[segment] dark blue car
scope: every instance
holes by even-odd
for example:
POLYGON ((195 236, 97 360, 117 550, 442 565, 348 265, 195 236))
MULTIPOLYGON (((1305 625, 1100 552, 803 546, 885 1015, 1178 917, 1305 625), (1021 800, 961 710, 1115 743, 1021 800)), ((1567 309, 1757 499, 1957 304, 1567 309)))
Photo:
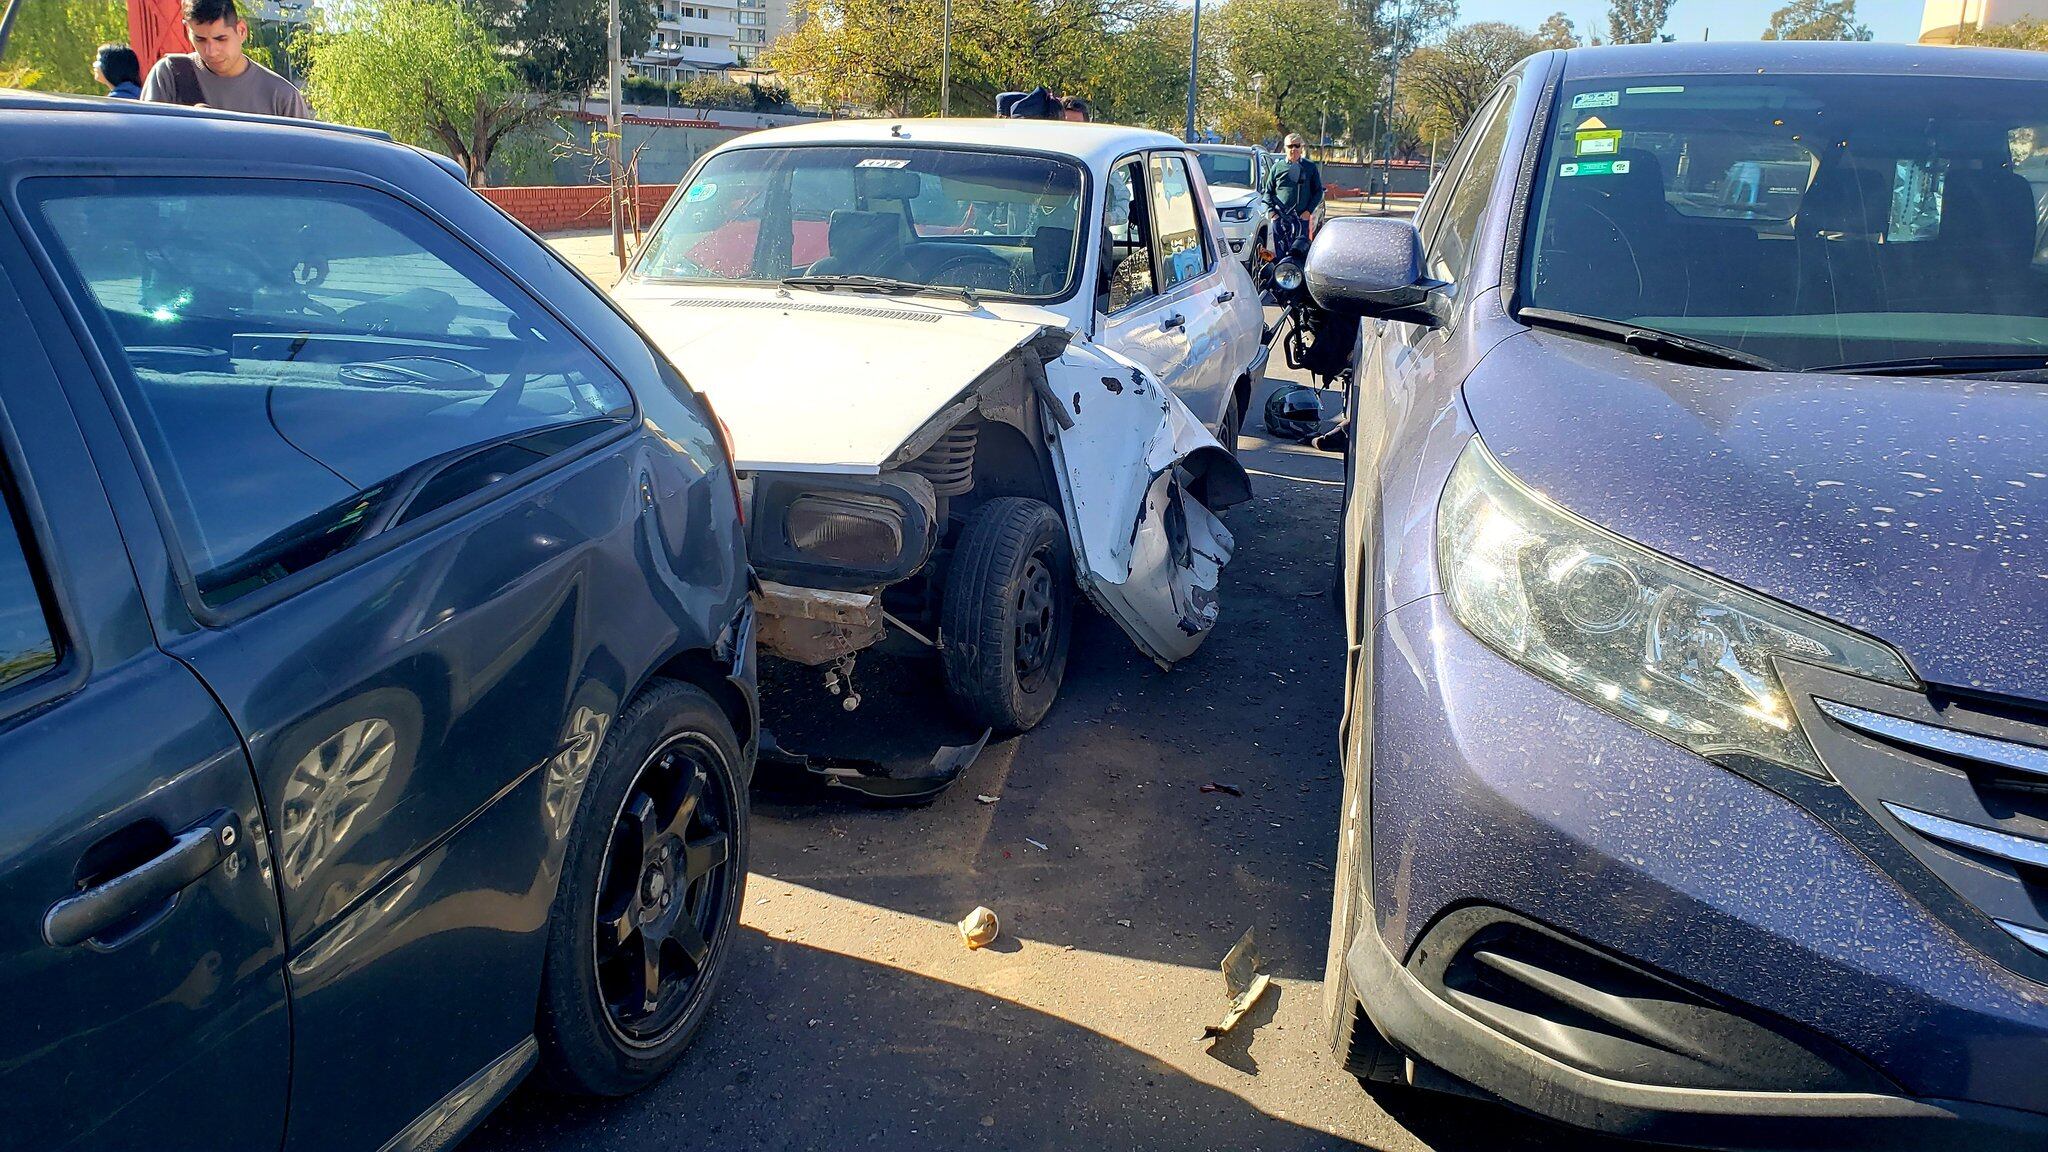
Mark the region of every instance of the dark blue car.
POLYGON ((1359 348, 1346 530, 1350 660, 1340 858, 1326 998, 1339 1051, 1360 1078, 1485 1093, 1563 1122, 1660 1141, 1721 1146, 1896 1148, 2048 1146, 2048 296, 2048 57, 2030 53, 1789 42, 1604 48, 1538 55, 1517 67, 1483 108, 1415 220, 1335 219, 1318 238, 1306 274, 1319 302, 1374 317, 1359 348))
POLYGON ((734 934, 746 864, 745 792, 756 744, 752 622, 732 471, 714 416, 595 288, 425 154, 346 131, 175 109, 0 96, 0 1013, 0 1144, 19 1149, 419 1149, 448 1147, 532 1068, 571 1092, 622 1094, 660 1074, 700 1022, 734 934))

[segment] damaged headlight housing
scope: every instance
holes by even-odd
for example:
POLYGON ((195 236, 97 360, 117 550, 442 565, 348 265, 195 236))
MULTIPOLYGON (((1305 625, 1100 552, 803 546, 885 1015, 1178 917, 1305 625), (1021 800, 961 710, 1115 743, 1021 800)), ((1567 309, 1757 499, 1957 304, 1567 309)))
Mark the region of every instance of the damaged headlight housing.
POLYGON ((1916 681, 1900 657, 1887 646, 1683 565, 1578 518, 1515 480, 1474 437, 1453 470, 1438 511, 1438 560, 1449 605, 1456 619, 1488 645, 1578 697, 1703 756, 1749 755, 1816 775, 1825 775, 1799 728, 1773 662, 1783 658, 1911 688, 1916 681))
POLYGON ((808 559, 871 568, 886 568, 894 565, 904 549, 903 516, 891 503, 847 494, 801 496, 790 504, 785 519, 785 534, 791 546, 808 559))

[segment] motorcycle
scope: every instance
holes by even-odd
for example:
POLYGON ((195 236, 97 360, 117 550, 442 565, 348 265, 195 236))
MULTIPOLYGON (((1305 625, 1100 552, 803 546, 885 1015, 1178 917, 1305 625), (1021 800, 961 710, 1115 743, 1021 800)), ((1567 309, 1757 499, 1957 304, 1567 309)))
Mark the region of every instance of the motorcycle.
MULTIPOLYGON (((1271 252, 1265 252, 1255 278, 1263 300, 1282 309, 1282 316, 1267 338, 1281 340, 1281 351, 1288 368, 1310 374, 1320 388, 1340 388, 1350 372, 1353 349, 1358 336, 1359 318, 1332 313, 1317 306, 1307 287, 1304 272, 1310 241, 1308 224, 1297 217, 1284 213, 1274 216, 1271 252)), ((1314 389, 1300 387, 1275 391, 1267 406, 1266 421, 1269 431, 1287 439, 1303 440, 1316 434, 1320 420, 1320 405, 1314 389)))

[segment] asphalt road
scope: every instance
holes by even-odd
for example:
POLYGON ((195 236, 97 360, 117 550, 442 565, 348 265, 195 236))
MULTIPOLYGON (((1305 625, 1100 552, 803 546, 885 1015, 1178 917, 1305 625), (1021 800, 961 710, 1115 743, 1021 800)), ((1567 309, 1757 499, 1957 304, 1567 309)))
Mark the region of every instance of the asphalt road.
MULTIPOLYGON (((1240 549, 1226 572, 1222 622, 1200 653, 1168 674, 1142 659, 1112 624, 1089 609, 1078 624, 1063 697, 1035 732, 988 748, 963 780, 928 808, 882 811, 757 794, 744 924, 720 1000, 692 1049, 668 1078, 630 1101, 567 1101, 524 1088, 464 1146, 466 1152, 554 1152, 701 1148, 1078 1149, 1489 1149, 1584 1146, 1489 1105, 1392 1089, 1370 1097, 1334 1065, 1317 1022, 1340 786, 1334 740, 1341 695, 1342 624, 1329 598, 1341 493, 1338 459, 1248 434, 1241 445, 1257 498, 1225 515, 1240 549), (1218 960, 1250 927, 1276 985, 1233 1033, 1211 1045, 1197 1038, 1229 1005, 1218 960), (967 952, 952 925, 978 903, 999 913, 1003 935, 991 949, 967 952), (1200 790, 1212 781, 1242 789, 1243 797, 1200 790)), ((952 737, 924 665, 862 660, 860 711, 843 714, 809 677, 776 676, 768 701, 797 743, 828 732, 840 746, 903 752, 952 737)), ((1255 402, 1248 432, 1263 432, 1255 402)))

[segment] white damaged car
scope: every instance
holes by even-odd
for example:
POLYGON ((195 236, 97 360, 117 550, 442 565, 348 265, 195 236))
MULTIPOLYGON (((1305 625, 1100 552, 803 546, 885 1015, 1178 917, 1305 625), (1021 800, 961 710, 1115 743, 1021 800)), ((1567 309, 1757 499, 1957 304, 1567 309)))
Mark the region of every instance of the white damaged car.
POLYGON ((1113 618, 1147 656, 1165 666, 1191 655, 1218 621, 1218 581, 1234 543, 1215 511, 1249 497, 1249 481, 1234 457, 1237 430, 1265 360, 1261 308, 1249 276, 1214 234, 1214 208, 1187 147, 1166 134, 1114 126, 1015 120, 910 120, 832 123, 752 133, 698 160, 614 294, 725 421, 741 480, 765 651, 826 670, 828 683, 850 692, 854 655, 881 642, 936 650, 950 695, 968 718, 1003 733, 1032 728, 1053 702, 1063 677, 1077 589, 1113 618))

